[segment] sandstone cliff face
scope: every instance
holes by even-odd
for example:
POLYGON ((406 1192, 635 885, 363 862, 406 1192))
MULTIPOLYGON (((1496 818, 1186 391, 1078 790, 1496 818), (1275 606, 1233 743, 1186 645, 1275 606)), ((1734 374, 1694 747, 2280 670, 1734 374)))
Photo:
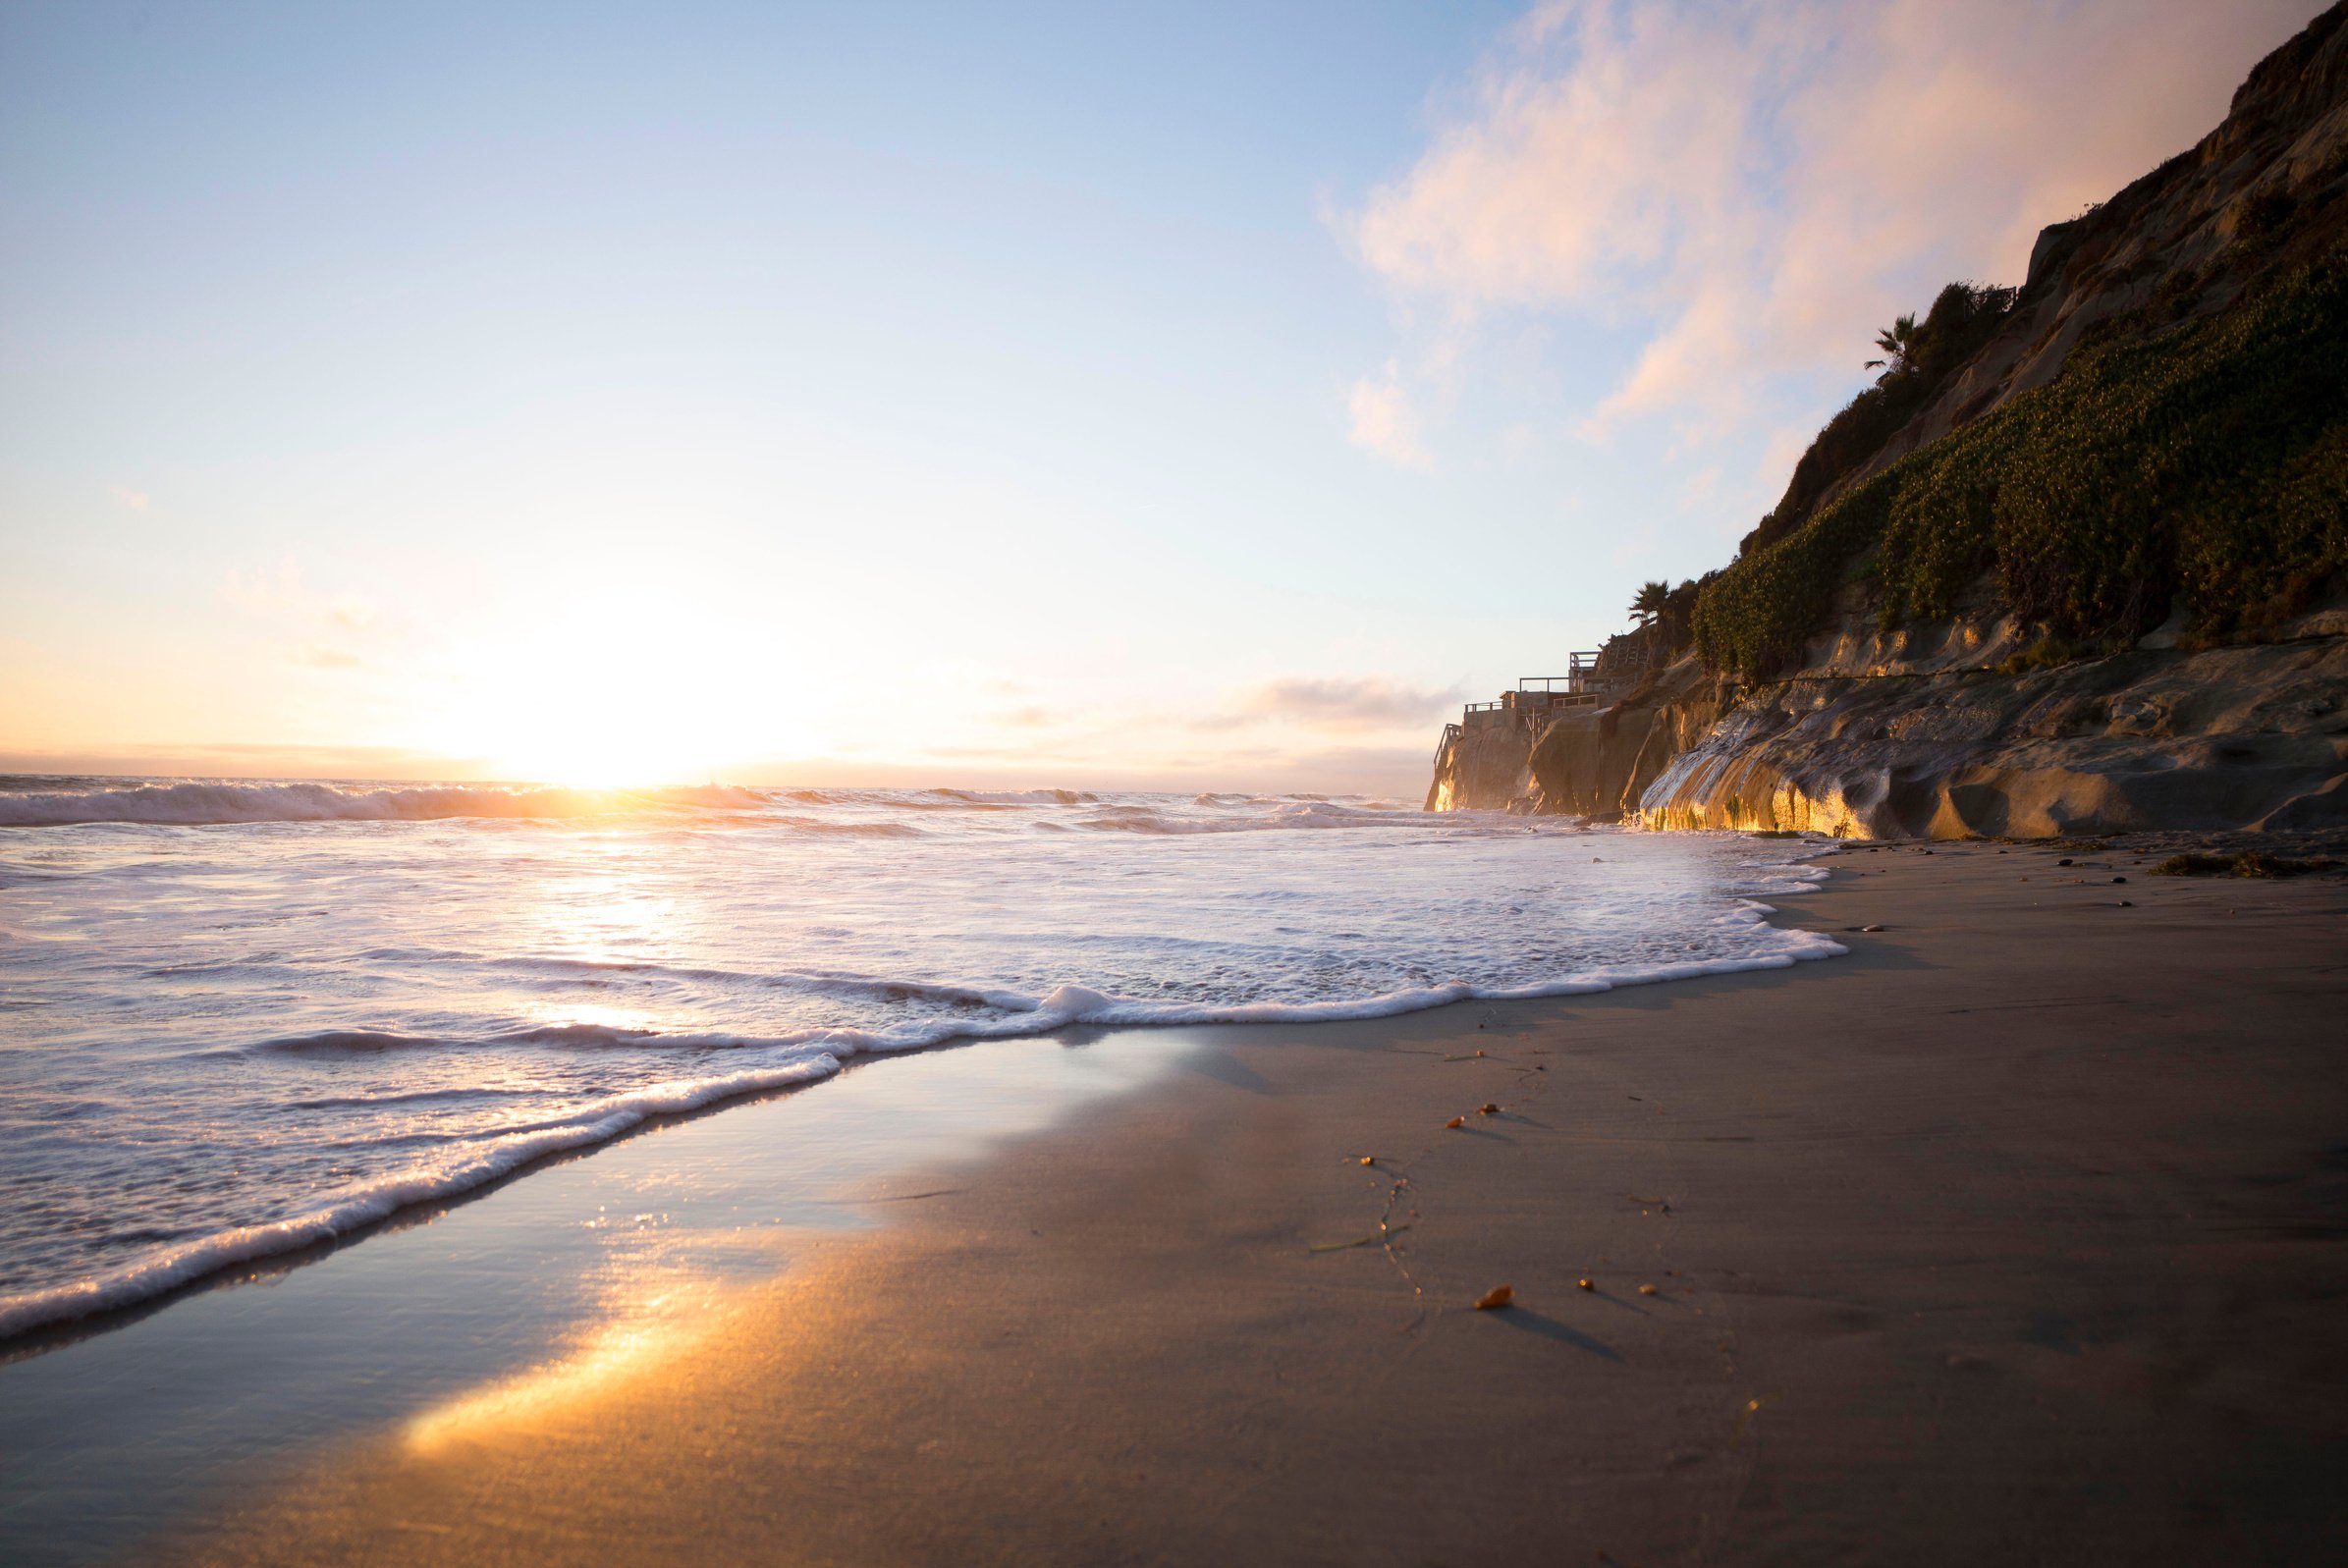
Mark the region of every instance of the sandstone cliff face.
POLYGON ((2177 320, 2218 314, 2233 305, 2250 280, 2305 261, 2336 245, 2348 222, 2348 203, 2328 198, 2348 170, 2348 9, 2335 5, 2257 67, 2237 91, 2223 123, 2203 139, 2077 219, 2049 226, 2038 238, 2012 317, 1915 417, 1835 487, 1845 489, 2024 393, 2052 382, 2083 336, 2102 321, 2164 299, 2177 320), (2248 263, 2214 264, 2266 221, 2279 198, 2296 215, 2285 241, 2266 247, 2248 263))
POLYGON ((1534 737, 1530 730, 1513 724, 1496 724, 1451 734, 1436 758, 1434 781, 1425 804, 1426 810, 1533 810, 1535 786, 1529 764, 1534 737))
POLYGON ((2296 831, 2348 824, 2348 605, 2307 615, 2283 642, 2181 652, 2157 632, 2131 652, 2017 674, 1999 668, 2026 640, 2026 629, 1998 620, 1935 623, 1884 636, 1850 625, 1821 634, 1808 667, 1788 678, 1747 691, 1724 689, 1688 658, 1665 674, 1652 692, 1604 711, 1576 714, 1547 728, 1530 754, 1539 811, 1670 828, 1811 831, 1850 837, 2058 836, 2160 829, 2296 831))
POLYGON ((2142 650, 2022 676, 1976 670, 1934 675, 1804 676, 1750 693, 1696 745, 1675 756, 1640 793, 1640 819, 1653 827, 1801 830, 1855 837, 2053 836, 2150 830, 2302 830, 2348 823, 2348 638, 2191 652, 2142 650))
MULTIPOLYGON (((1885 630, 1864 557, 1791 671, 1751 689, 1709 674, 1690 655, 1611 709, 1572 713, 1546 728, 1525 758, 1537 810, 1672 828, 1792 829, 1858 837, 2048 836, 2157 829, 2284 831, 2348 825, 2348 585, 2335 580, 2308 613, 2245 645, 2180 651, 2178 617, 2121 653, 2035 669, 2045 629, 2007 616, 1986 577, 1947 620, 1885 630)), ((2075 345, 2096 324, 2154 305, 2176 321, 2225 312, 2255 278, 2341 247, 2348 214, 2348 6, 2335 6, 2252 73, 2219 129, 2086 216, 2045 231, 2010 318, 1875 456, 1843 477, 1819 503, 2057 375, 2075 345)), ((1502 804, 1528 787, 1497 757, 1477 773, 1477 803, 1502 804)), ((1428 804, 1468 803, 1462 789, 1444 796, 1441 779, 1428 804)))
POLYGON ((1711 683, 1689 667, 1673 673, 1681 676, 1649 696, 1625 701, 1606 710, 1581 710, 1549 726, 1534 747, 1529 762, 1538 789, 1534 808, 1544 814, 1565 814, 1605 821, 1639 818, 1645 792, 1681 755, 1708 735, 1720 714, 1711 683))

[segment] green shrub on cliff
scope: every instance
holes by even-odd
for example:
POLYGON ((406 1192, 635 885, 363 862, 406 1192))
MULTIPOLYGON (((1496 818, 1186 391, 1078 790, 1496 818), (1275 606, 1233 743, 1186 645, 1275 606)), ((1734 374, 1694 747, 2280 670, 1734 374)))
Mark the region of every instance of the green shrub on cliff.
POLYGON ((1827 617, 1834 591, 1852 569, 1856 556, 1882 534, 1895 489, 1895 469, 1860 482, 1799 530, 1758 550, 1749 550, 1699 594, 1694 616, 1698 651, 1707 665, 1764 678, 1798 659, 1807 633, 1827 617))
POLYGON ((2072 352, 2061 376, 1856 485, 1793 532, 1748 551, 1698 597, 1695 637, 1707 664, 1762 679, 1799 660, 1804 640, 1825 620, 1835 588, 1855 569, 1877 573, 1884 625, 1949 615, 1964 584, 1993 566, 2009 609, 2071 643, 2091 645, 2131 639, 2164 619, 2181 595, 2193 638, 2212 640, 2293 614, 2329 575, 2348 568, 2348 266, 2336 256, 2300 270, 2223 316, 2176 327, 2159 308, 2106 323, 2072 352))
POLYGON ((1944 379, 1990 340, 2012 306, 2016 291, 1956 281, 1943 288, 1921 322, 1906 315, 1877 339, 1892 359, 1866 361, 1870 367, 1888 364, 1884 374, 1829 421, 1799 460, 1779 505, 1743 540, 1742 551, 1748 555, 1787 535, 1811 511, 1819 497, 1869 459, 1938 392, 1944 379))

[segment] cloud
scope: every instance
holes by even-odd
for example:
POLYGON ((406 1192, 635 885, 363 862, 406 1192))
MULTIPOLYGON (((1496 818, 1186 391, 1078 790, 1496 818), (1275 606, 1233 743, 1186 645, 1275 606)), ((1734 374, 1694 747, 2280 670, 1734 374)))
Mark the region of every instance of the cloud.
POLYGON ((1417 434, 1415 421, 1402 388, 1399 362, 1390 360, 1381 378, 1356 380, 1348 397, 1350 419, 1349 439, 1356 446, 1400 467, 1422 471, 1432 467, 1432 459, 1417 434))
POLYGON ((247 572, 232 568, 223 576, 223 595, 232 606, 294 639, 283 651, 290 663, 313 669, 334 670, 360 668, 365 662, 360 647, 397 640, 401 634, 374 603, 355 594, 323 595, 309 587, 299 562, 288 556, 273 568, 247 572))
MULTIPOLYGON (((1632 329, 1641 341, 1633 362, 1593 409, 1584 434, 1599 435, 1618 420, 1665 414, 1711 435, 1746 426, 1773 376, 1856 375, 1873 329, 1955 277, 2017 283, 2038 229, 2110 193, 2214 127, 2248 68, 2310 18, 2314 0, 1825 0, 1770 5, 1703 0, 1564 0, 1529 14, 1479 70, 1463 110, 1447 118, 1409 171, 1373 192, 1351 226, 1362 263, 1454 335, 1506 312, 1563 312, 1632 329)), ((1365 410, 1403 409, 1409 391, 1391 362, 1385 379, 1355 387, 1356 442, 1365 410)))
POLYGON ((1461 700, 1460 688, 1433 689, 1410 686, 1377 676, 1322 678, 1293 676, 1267 680, 1242 693, 1235 710, 1241 719, 1280 721, 1335 730, 1361 730, 1420 725, 1439 720, 1447 710, 1461 700))
POLYGON ((124 485, 108 485, 108 492, 120 505, 134 512, 144 512, 149 506, 150 498, 148 494, 124 485))
POLYGON ((312 614, 320 601, 307 587, 300 564, 290 556, 281 560, 274 568, 263 568, 249 572, 233 567, 226 569, 222 581, 223 596, 233 607, 254 617, 269 618, 290 614, 302 615, 312 614))
POLYGON ((333 631, 359 634, 391 631, 379 606, 361 596, 348 593, 329 596, 310 589, 300 565, 289 556, 273 568, 247 573, 232 567, 223 575, 223 594, 230 604, 246 614, 263 619, 283 619, 313 622, 333 631))

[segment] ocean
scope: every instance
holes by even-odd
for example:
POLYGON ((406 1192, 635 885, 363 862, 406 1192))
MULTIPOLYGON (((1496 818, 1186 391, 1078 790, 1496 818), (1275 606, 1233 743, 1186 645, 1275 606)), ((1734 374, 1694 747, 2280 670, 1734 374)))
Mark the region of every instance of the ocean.
POLYGON ((1717 835, 1650 834, 1355 797, 704 787, 614 792, 485 784, 0 778, 0 1336, 147 1299, 219 1269, 335 1237, 670 1114, 823 1080, 857 1055, 1107 1026, 1355 1019, 1482 999, 1555 996, 1826 957, 1842 950, 1823 936, 1772 926, 1760 899, 1810 886, 1802 845, 1717 835))

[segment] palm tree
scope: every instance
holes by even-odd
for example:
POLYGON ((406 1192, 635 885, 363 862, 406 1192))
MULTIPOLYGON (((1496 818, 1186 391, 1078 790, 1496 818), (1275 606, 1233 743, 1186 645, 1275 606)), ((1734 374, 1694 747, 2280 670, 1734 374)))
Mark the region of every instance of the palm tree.
POLYGON ((1916 343, 1918 323, 1913 312, 1897 316, 1892 326, 1879 333, 1876 343, 1887 357, 1866 360, 1863 368, 1884 367, 1885 373, 1883 379, 1887 380, 1905 371, 1916 343))
POLYGON ((1667 609, 1670 590, 1667 582, 1650 581, 1641 586, 1630 606, 1630 615, 1642 626, 1650 624, 1667 609))

